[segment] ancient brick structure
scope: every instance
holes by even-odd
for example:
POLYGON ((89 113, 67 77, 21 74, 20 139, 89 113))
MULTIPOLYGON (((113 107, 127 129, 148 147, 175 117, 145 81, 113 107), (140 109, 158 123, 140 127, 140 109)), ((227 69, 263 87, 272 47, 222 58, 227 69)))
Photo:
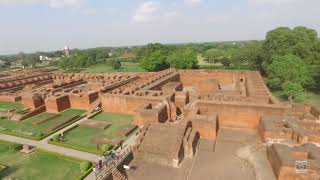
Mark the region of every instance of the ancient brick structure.
POLYGON ((71 107, 69 97, 67 95, 63 94, 54 94, 46 98, 45 102, 47 110, 47 112, 54 113, 58 113, 67 109, 71 107))
POLYGON ((285 117, 287 118, 279 117, 274 117, 266 116, 262 118, 261 123, 259 129, 259 131, 262 137, 265 141, 275 139, 282 139, 296 142, 297 143, 306 143, 311 142, 316 143, 320 143, 320 124, 313 121, 300 120, 295 118, 285 117))
MULTIPOLYGON (((248 131, 258 131, 262 141, 270 143, 281 140, 297 145, 307 143, 320 144, 320 108, 303 104, 296 104, 282 103, 274 97, 266 86, 259 72, 253 71, 192 70, 181 70, 170 69, 158 72, 128 73, 52 73, 47 71, 29 72, 17 72, 0 77, 0 101, 6 101, 15 102, 21 100, 27 109, 31 109, 21 114, 14 112, 10 112, 11 119, 19 121, 36 115, 45 111, 53 113, 58 113, 69 108, 84 109, 89 114, 97 109, 107 112, 124 113, 134 115, 133 125, 124 130, 118 136, 126 136, 138 126, 143 129, 135 153, 136 158, 145 161, 153 162, 174 167, 178 167, 185 158, 192 158, 197 150, 199 138, 204 139, 214 145, 218 138, 220 131, 227 128, 234 129, 239 129, 243 132, 248 131)), ((310 159, 314 159, 316 151, 314 147, 310 145, 300 146, 298 150, 276 145, 272 145, 269 151, 269 159, 276 176, 280 179, 296 178, 291 173, 293 169, 285 164, 299 156, 310 159), (291 151, 297 151, 294 156, 284 158, 283 152, 290 154, 291 151)), ((102 136, 91 139, 94 144, 120 144, 121 142, 102 136)), ((87 121, 79 125, 90 128, 108 128, 108 124, 102 124, 92 121, 87 121)), ((317 177, 317 169, 318 165, 314 163, 310 178, 317 177)))
POLYGON ((23 93, 22 98, 23 103, 26 108, 29 108, 33 110, 39 107, 44 105, 44 101, 41 96, 37 94, 27 93, 23 93))
MULTIPOLYGON (((184 157, 184 147, 183 142, 186 129, 186 126, 181 125, 163 124, 153 124, 148 127, 145 134, 143 134, 140 140, 141 142, 138 147, 136 153, 136 158, 151 162, 153 162, 174 167, 178 167, 184 157)), ((189 137, 185 138, 187 143, 193 144, 193 140, 196 140, 195 135, 192 134, 189 140, 189 137)), ((191 148, 190 145, 186 144, 186 148, 191 148)), ((190 131, 188 135, 190 137, 190 131)), ((189 152, 194 150, 188 150, 189 152)))
POLYGON ((285 145, 277 144, 273 144, 268 150, 268 158, 275 174, 278 180, 306 179, 311 180, 315 180, 320 179, 320 149, 312 144, 307 144, 291 148, 285 145), (299 167, 301 161, 307 161, 306 168, 299 167))

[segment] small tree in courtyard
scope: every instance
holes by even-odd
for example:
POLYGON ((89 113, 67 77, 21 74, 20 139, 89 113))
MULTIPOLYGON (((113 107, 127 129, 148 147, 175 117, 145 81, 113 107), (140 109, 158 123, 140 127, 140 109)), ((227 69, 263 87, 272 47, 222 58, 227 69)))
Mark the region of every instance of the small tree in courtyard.
POLYGON ((120 69, 121 67, 121 62, 118 60, 112 60, 111 63, 112 68, 116 70, 120 69))

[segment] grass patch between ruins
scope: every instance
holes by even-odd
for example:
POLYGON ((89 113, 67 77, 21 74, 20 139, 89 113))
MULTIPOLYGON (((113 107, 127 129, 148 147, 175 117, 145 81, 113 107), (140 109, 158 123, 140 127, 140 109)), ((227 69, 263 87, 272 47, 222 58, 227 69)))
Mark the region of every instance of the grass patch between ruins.
POLYGON ((55 145, 59 145, 79 150, 97 154, 103 153, 97 149, 97 145, 92 142, 92 139, 98 136, 105 136, 111 139, 120 139, 125 140, 120 134, 121 130, 127 127, 132 123, 133 119, 132 115, 114 113, 103 112, 99 114, 91 118, 91 119, 99 121, 104 121, 113 124, 105 130, 101 129, 97 129, 84 127, 79 127, 77 126, 64 133, 65 139, 63 142, 60 142, 55 145))
POLYGON ((13 121, 6 118, 2 119, 0 119, 0 133, 3 132, 3 133, 12 135, 21 136, 27 138, 39 140, 54 132, 58 130, 58 129, 54 131, 50 131, 48 128, 53 125, 57 123, 67 116, 72 115, 80 115, 84 113, 86 111, 82 110, 74 109, 69 109, 67 110, 62 112, 56 117, 38 125, 33 125, 32 123, 42 118, 46 117, 51 114, 46 112, 45 112, 33 117, 27 119, 20 122, 13 121))
POLYGON ((23 105, 20 101, 18 102, 6 102, 0 101, 0 111, 16 110, 21 110, 25 107, 23 105))
POLYGON ((80 165, 79 165, 82 160, 70 157, 41 150, 37 150, 30 154, 24 154, 14 150, 10 148, 10 143, 6 142, 0 141, 0 164, 6 166, 6 169, 0 172, 0 179, 6 179, 4 178, 13 179, 36 180, 45 180, 54 179, 58 180, 71 179, 77 179, 84 174, 80 171, 80 165))
MULTIPOLYGON (((304 101, 303 103, 311 104, 312 105, 316 105, 320 106, 320 91, 319 93, 311 92, 306 92, 304 101)), ((271 93, 273 94, 273 95, 277 97, 280 101, 287 102, 289 101, 281 95, 283 93, 280 91, 275 91, 271 93)))
POLYGON ((146 71, 144 69, 140 67, 138 63, 128 62, 121 62, 122 65, 120 69, 113 69, 112 66, 111 66, 107 64, 100 64, 81 69, 67 70, 72 72, 74 71, 77 72, 97 73, 103 73, 120 72, 142 72, 146 71))

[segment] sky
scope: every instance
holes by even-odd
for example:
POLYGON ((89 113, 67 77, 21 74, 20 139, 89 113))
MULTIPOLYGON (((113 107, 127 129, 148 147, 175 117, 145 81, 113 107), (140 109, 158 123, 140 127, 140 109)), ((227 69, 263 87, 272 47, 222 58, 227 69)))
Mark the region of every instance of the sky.
POLYGON ((268 31, 279 26, 305 26, 315 29, 320 33, 320 0, 0 0, 0 54, 11 54, 23 51, 24 52, 49 51, 63 49, 66 45, 72 48, 80 48, 143 45, 152 42, 169 43, 203 42, 226 41, 263 39, 268 31))

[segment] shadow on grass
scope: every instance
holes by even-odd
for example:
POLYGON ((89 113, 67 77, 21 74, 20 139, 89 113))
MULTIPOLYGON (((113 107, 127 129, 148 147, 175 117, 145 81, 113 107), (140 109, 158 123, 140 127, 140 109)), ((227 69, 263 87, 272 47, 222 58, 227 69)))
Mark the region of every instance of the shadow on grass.
MULTIPOLYGON (((0 179, 5 179, 8 175, 9 177, 11 173, 12 174, 19 169, 15 166, 11 166, 13 167, 8 167, 2 171, 0 173, 0 179)), ((14 179, 14 177, 9 178, 12 179, 14 179)))

